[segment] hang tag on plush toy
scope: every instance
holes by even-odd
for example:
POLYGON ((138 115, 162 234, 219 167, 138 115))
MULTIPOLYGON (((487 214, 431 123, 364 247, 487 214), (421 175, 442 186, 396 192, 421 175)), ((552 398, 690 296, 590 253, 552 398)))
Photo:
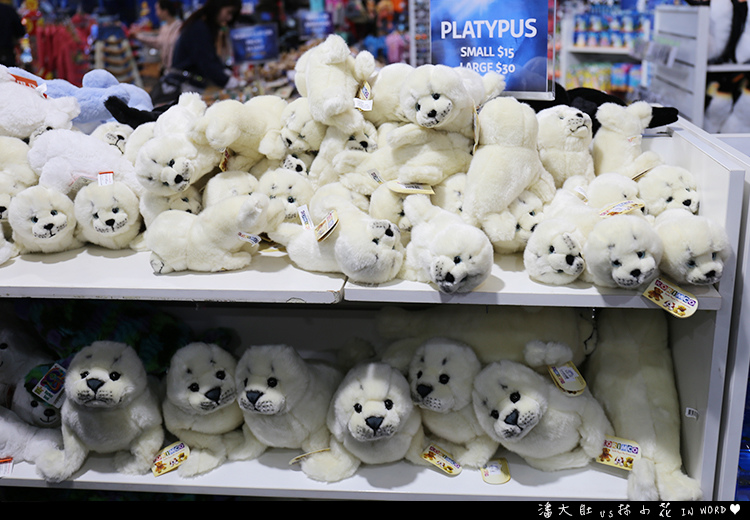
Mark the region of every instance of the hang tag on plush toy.
POLYGON ((479 469, 484 481, 489 484, 498 485, 504 484, 510 481, 511 478, 507 460, 503 458, 489 461, 479 469))
POLYGON ((156 477, 173 470, 186 461, 189 456, 190 451, 188 446, 182 442, 176 442, 166 448, 156 457, 152 466, 152 472, 156 477))
POLYGON ((300 221, 304 229, 308 230, 312 230, 314 227, 307 205, 303 204, 303 205, 299 206, 297 210, 300 221))
POLYGON ((416 183, 403 183, 396 180, 391 180, 386 183, 390 190, 397 193, 412 194, 426 194, 431 195, 435 193, 431 185, 416 183))
POLYGON ((338 217, 336 211, 332 209, 326 216, 315 228, 314 232, 318 241, 321 241, 328 237, 334 229, 338 223, 338 217))
POLYGON ((62 404, 64 392, 64 384, 66 373, 66 369, 55 362, 52 366, 31 390, 31 393, 46 403, 56 408, 60 408, 62 404))
POLYGON ((99 186, 106 186, 114 184, 114 171, 104 171, 98 173, 97 178, 99 186))
POLYGON ((582 394, 586 386, 585 380, 572 362, 568 362, 560 366, 548 366, 549 373, 553 381, 558 388, 569 395, 576 396, 582 394))
POLYGON ((626 214, 636 210, 639 210, 644 207, 644 203, 642 202, 628 200, 624 200, 601 209, 599 213, 599 216, 604 218, 622 214, 626 214))
POLYGON ((441 448, 433 444, 431 444, 425 448, 421 454, 422 459, 426 460, 440 469, 447 474, 453 476, 461 473, 462 469, 459 463, 453 459, 451 455, 441 448))
POLYGON ((354 99, 354 106, 361 111, 372 111, 373 101, 371 98, 372 94, 370 86, 366 80, 360 87, 357 95, 354 99))
POLYGON ((40 86, 35 80, 14 74, 10 74, 12 75, 16 83, 26 86, 35 90, 44 98, 48 97, 46 94, 47 87, 46 83, 40 86))
POLYGON ((250 244, 255 245, 259 244, 263 239, 259 236, 244 232, 238 231, 237 235, 238 235, 239 239, 250 244))
POLYGON ((608 435, 605 435, 602 448, 602 453, 595 459, 598 463, 630 471, 633 467, 633 463, 640 458, 640 448, 637 442, 608 435))
POLYGON ((380 176, 378 171, 375 169, 371 169, 367 171, 367 173, 376 183, 380 185, 384 182, 380 176))
POLYGON ((229 148, 225 148, 222 153, 222 157, 219 164, 219 167, 222 172, 227 171, 228 167, 228 162, 230 158, 234 156, 234 154, 229 148))
POLYGON ((641 294, 646 298, 659 306, 671 314, 679 318, 685 318, 693 315, 698 307, 698 301, 695 296, 679 287, 670 280, 662 277, 656 277, 641 294))

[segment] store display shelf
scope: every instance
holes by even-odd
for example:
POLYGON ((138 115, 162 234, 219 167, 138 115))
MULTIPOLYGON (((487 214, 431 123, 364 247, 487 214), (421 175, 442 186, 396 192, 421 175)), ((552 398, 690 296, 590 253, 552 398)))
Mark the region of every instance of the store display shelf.
POLYGON ((161 275, 154 274, 149 263, 150 253, 127 250, 114 251, 95 246, 87 246, 69 252, 50 254, 30 254, 15 258, 0 268, 0 297, 75 298, 211 301, 278 303, 313 303, 332 304, 341 300, 345 277, 342 275, 313 273, 294 268, 285 253, 277 251, 264 251, 255 255, 250 266, 242 270, 216 273, 178 272, 161 275))
POLYGON ((289 461, 300 453, 294 450, 270 449, 257 460, 226 463, 205 475, 187 479, 173 471, 156 477, 152 475, 132 476, 115 473, 109 457, 91 456, 74 480, 58 484, 48 484, 39 478, 33 465, 22 463, 16 465, 12 475, 0 480, 0 484, 53 489, 97 490, 116 489, 124 491, 155 493, 185 493, 242 496, 333 499, 412 500, 480 500, 503 499, 528 500, 565 500, 573 496, 580 500, 626 500, 627 472, 595 463, 584 469, 544 472, 532 469, 513 454, 498 453, 508 461, 511 480, 503 485, 494 485, 484 482, 478 469, 464 468, 459 475, 451 476, 432 466, 419 466, 406 462, 374 466, 362 466, 353 477, 334 483, 324 483, 310 479, 296 466, 290 466, 289 461))
POLYGON ((631 56, 633 50, 629 48, 596 46, 573 46, 569 48, 568 52, 572 53, 587 54, 617 55, 624 56, 631 56))

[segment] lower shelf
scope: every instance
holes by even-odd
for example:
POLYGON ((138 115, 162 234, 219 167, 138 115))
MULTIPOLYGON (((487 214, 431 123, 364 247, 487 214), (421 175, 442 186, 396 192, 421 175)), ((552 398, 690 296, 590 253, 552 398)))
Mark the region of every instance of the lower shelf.
POLYGON ((109 456, 90 456, 83 469, 74 480, 52 485, 39 478, 33 465, 26 463, 17 464, 12 475, 0 480, 0 485, 60 489, 117 490, 121 491, 301 498, 402 500, 407 499, 440 500, 486 500, 490 499, 519 500, 626 500, 627 475, 625 471, 591 462, 589 468, 551 472, 542 472, 529 467, 516 455, 499 453, 508 460, 512 480, 502 485, 492 485, 484 482, 478 470, 465 468, 459 475, 449 476, 434 468, 417 466, 407 462, 402 462, 376 466, 362 466, 353 477, 337 483, 322 483, 307 478, 297 466, 290 466, 289 461, 300 453, 294 450, 272 449, 254 461, 228 463, 203 476, 192 479, 183 478, 175 471, 159 476, 129 476, 115 473, 109 456))

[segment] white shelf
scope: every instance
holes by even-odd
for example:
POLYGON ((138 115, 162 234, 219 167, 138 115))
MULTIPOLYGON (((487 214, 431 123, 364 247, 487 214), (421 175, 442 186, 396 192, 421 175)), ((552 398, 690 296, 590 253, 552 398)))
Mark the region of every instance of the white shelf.
POLYGON ((628 48, 605 47, 601 46, 573 46, 568 49, 568 52, 576 54, 596 54, 631 57, 632 49, 628 48))
POLYGON ((34 466, 26 463, 17 464, 12 475, 0 480, 0 485, 95 490, 117 489, 125 491, 303 498, 397 500, 483 500, 494 499, 543 500, 564 500, 574 496, 583 500, 626 500, 627 473, 592 462, 588 468, 555 472, 542 472, 530 468, 513 454, 499 453, 508 460, 511 480, 502 486, 484 483, 478 470, 464 469, 458 476, 448 476, 437 468, 418 466, 405 462, 373 466, 362 466, 353 477, 336 483, 317 482, 305 476, 297 466, 290 466, 288 461, 300 453, 294 450, 270 449, 257 460, 227 463, 203 476, 185 480, 175 471, 156 477, 152 475, 130 476, 115 473, 109 457, 91 456, 74 480, 56 485, 47 484, 38 478, 34 466))

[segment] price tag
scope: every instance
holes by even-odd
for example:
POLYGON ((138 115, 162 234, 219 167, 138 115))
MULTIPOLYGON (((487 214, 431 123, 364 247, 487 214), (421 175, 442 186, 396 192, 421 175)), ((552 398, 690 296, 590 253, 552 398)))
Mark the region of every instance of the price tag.
POLYGON ((155 476, 159 476, 173 470, 186 461, 189 456, 190 451, 188 446, 182 442, 176 442, 166 448, 156 457, 152 466, 152 472, 155 476))
POLYGON ((640 447, 636 442, 616 437, 605 435, 601 454, 596 459, 597 462, 602 464, 631 471, 635 460, 640 459, 640 447))
POLYGON ((568 362, 560 366, 548 366, 548 370, 556 386, 561 390, 568 394, 576 396, 582 394, 586 386, 586 382, 572 362, 568 362))
POLYGON ((386 183, 390 190, 397 193, 412 194, 434 194, 434 191, 430 185, 418 183, 403 183, 395 180, 391 180, 386 183))
POLYGON ((600 210, 599 216, 604 218, 614 216, 616 215, 629 213, 636 210, 639 210, 644 207, 643 202, 626 200, 615 203, 600 210))
POLYGON ((323 221, 318 224, 315 228, 314 232, 318 241, 321 241, 328 237, 335 228, 338 223, 338 217, 336 212, 337 211, 333 210, 327 214, 323 221))
POLYGON ((99 186, 103 186, 112 185, 114 182, 114 173, 111 171, 106 171, 104 172, 99 172, 97 176, 99 186))
POLYGON ((646 298, 659 306, 671 314, 679 318, 685 318, 693 315, 698 308, 698 301, 696 297, 690 293, 681 289, 674 283, 662 277, 658 277, 652 281, 642 294, 646 298))
POLYGON ((304 228, 308 230, 312 230, 314 228, 311 216, 310 217, 309 210, 307 205, 300 205, 297 210, 300 220, 304 228))
POLYGON ((452 456, 439 447, 434 445, 430 445, 422 452, 421 457, 437 467, 449 475, 457 475, 461 473, 462 469, 460 465, 452 457, 452 456))
POLYGON ((255 235, 239 231, 238 236, 241 240, 252 244, 255 245, 259 244, 262 240, 260 236, 255 235))

